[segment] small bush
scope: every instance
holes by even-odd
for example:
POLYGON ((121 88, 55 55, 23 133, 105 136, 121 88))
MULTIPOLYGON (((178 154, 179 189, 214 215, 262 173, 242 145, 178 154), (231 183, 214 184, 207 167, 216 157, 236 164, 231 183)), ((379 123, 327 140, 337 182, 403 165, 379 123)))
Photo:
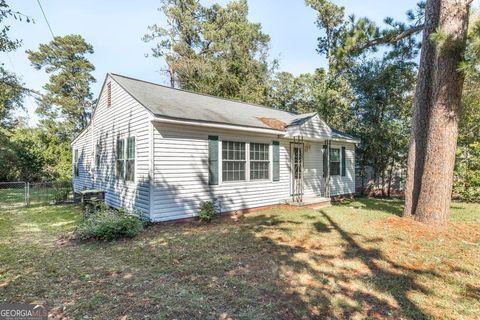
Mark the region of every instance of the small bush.
POLYGON ((217 209, 214 202, 210 201, 206 201, 201 203, 200 207, 199 216, 202 221, 210 222, 218 213, 217 209))
POLYGON ((122 210, 117 210, 103 207, 99 210, 93 212, 84 218, 80 223, 76 231, 76 236, 80 239, 84 240, 88 239, 111 240, 122 238, 132 238, 139 234, 143 229, 143 223, 138 214, 129 214, 122 210))
POLYGON ((53 194, 53 201, 56 203, 60 203, 66 201, 70 192, 70 189, 66 188, 55 188, 53 194))

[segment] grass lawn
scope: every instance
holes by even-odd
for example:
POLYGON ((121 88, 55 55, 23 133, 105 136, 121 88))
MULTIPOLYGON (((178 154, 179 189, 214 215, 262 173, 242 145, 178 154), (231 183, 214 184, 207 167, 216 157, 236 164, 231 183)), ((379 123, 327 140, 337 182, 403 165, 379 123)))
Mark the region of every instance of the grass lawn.
POLYGON ((453 203, 452 221, 449 227, 436 230, 398 217, 401 212, 401 202, 395 201, 363 199, 319 210, 282 208, 249 214, 236 221, 229 217, 222 217, 207 225, 197 222, 155 225, 135 239, 115 242, 80 242, 63 240, 74 229, 80 217, 79 208, 72 206, 34 206, 27 208, 2 207, 0 217, 0 300, 11 302, 25 301, 44 304, 57 314, 73 318, 96 318, 113 319, 126 315, 131 319, 149 318, 204 319, 229 319, 370 318, 399 318, 478 319, 480 312, 480 205, 453 203))

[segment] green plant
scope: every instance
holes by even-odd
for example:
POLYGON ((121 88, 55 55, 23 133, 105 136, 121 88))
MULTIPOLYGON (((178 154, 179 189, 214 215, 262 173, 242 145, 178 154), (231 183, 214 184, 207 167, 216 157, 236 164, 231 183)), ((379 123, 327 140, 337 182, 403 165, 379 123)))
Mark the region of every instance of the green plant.
POLYGON ((67 199, 70 192, 70 189, 68 188, 55 188, 53 192, 53 199, 55 203, 59 203, 63 202, 67 199))
POLYGON ((84 218, 80 223, 76 231, 77 238, 84 240, 88 239, 111 240, 122 238, 132 238, 139 234, 143 229, 143 223, 138 214, 130 214, 123 210, 114 210, 116 209, 102 207, 102 208, 93 212, 84 218))
POLYGON ((199 214, 199 218, 203 221, 209 222, 210 221, 218 214, 218 211, 213 201, 206 201, 201 203, 200 208, 199 214))

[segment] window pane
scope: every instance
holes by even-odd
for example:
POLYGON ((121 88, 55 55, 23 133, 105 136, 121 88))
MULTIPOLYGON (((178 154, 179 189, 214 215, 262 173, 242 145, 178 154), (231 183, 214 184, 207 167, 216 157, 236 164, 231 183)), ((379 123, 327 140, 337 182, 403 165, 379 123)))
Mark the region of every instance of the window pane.
POLYGON ((126 160, 126 170, 125 179, 128 181, 135 181, 135 160, 126 160))
POLYGON ((129 137, 127 141, 127 159, 135 159, 135 137, 129 137))
POLYGON ((258 162, 260 161, 251 161, 250 164, 250 178, 251 180, 262 179, 269 179, 269 162, 264 161, 258 162))
POLYGON ((124 139, 118 139, 117 142, 117 151, 116 155, 118 160, 124 159, 124 139))
POLYGON ((268 144, 256 143, 251 143, 250 146, 250 160, 261 160, 268 161, 269 159, 269 146, 268 144))
POLYGON ((222 181, 236 181, 245 180, 245 149, 246 145, 242 142, 224 141, 222 143, 222 181))
POLYGON ((340 175, 340 162, 331 162, 330 165, 330 174, 331 176, 340 175))
POLYGON ((223 160, 245 160, 245 143, 241 142, 222 141, 222 152, 223 160))
POLYGON ((334 148, 330 149, 330 161, 335 162, 340 161, 340 149, 339 149, 334 148))
POLYGON ((123 179, 124 177, 124 160, 117 160, 116 163, 116 175, 117 179, 123 179))

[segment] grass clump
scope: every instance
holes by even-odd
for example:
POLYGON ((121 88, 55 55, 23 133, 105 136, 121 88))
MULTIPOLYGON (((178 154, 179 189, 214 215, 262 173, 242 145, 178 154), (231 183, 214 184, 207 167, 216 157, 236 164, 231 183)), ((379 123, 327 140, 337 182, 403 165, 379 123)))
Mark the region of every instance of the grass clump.
POLYGON ((130 214, 123 210, 114 210, 116 209, 102 207, 86 216, 79 224, 76 233, 77 238, 83 240, 91 239, 104 240, 109 240, 107 241, 123 238, 132 238, 138 235, 143 229, 143 222, 138 214, 130 214))

